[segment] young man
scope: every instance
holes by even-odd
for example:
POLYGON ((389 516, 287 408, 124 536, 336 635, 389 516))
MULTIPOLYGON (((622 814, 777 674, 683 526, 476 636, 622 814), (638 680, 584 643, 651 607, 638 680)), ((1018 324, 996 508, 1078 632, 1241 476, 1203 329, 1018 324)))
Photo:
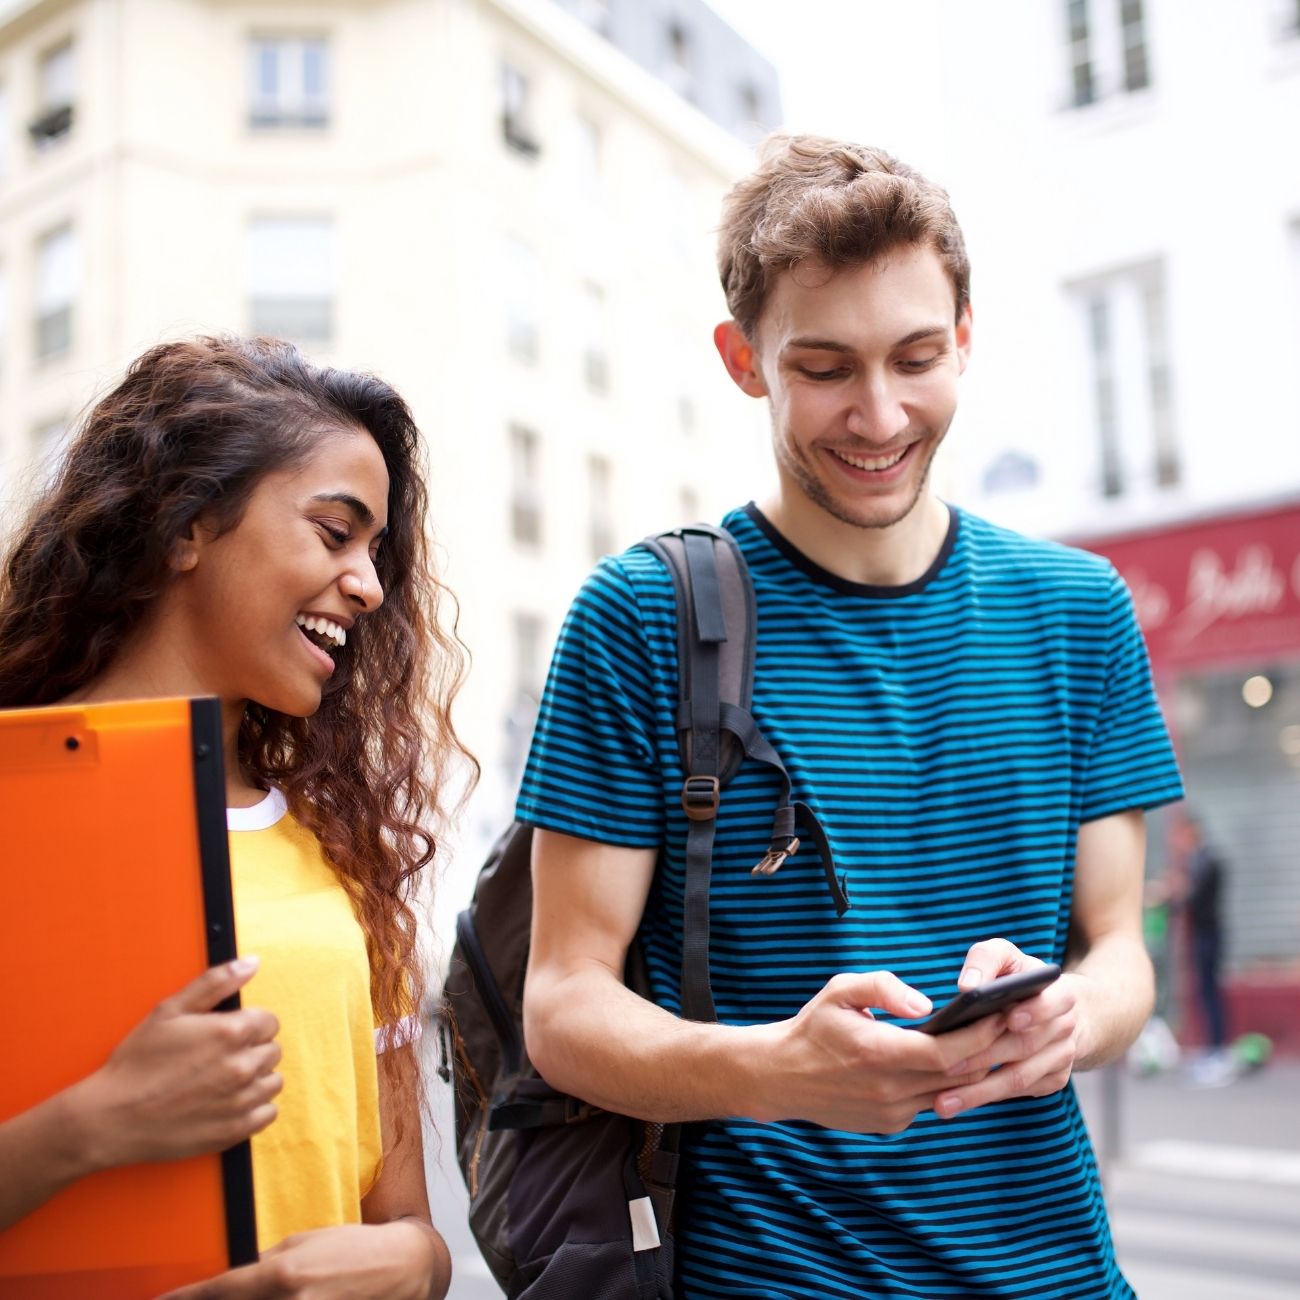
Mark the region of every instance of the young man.
POLYGON ((723 793, 714 855, 710 957, 718 1025, 677 1016, 685 824, 675 732, 676 679, 672 582, 651 554, 635 549, 603 563, 579 595, 560 638, 518 807, 534 826, 535 913, 525 1018, 530 1056, 551 1084, 604 1107, 658 1121, 693 1121, 677 1218, 681 1292, 688 1297, 1129 1297, 1113 1256, 1096 1169, 1069 1076, 1119 1057, 1151 1011, 1152 979, 1140 929, 1145 809, 1182 794, 1126 589, 1104 560, 1002 531, 937 499, 928 482, 931 461, 948 428, 971 345, 968 264, 946 194, 882 152, 813 137, 774 139, 757 172, 734 187, 724 211, 719 264, 731 314, 714 338, 735 384, 770 407, 779 485, 772 499, 726 517, 749 562, 757 596, 758 644, 752 712, 829 836, 854 905, 837 917, 815 851, 801 850, 769 878, 749 874, 768 842, 778 786, 769 769, 747 763, 723 793), (939 1037, 902 1027, 957 990, 1068 955, 1068 973, 1028 1003, 939 1037), (640 929, 655 1003, 623 987, 624 953, 640 929))

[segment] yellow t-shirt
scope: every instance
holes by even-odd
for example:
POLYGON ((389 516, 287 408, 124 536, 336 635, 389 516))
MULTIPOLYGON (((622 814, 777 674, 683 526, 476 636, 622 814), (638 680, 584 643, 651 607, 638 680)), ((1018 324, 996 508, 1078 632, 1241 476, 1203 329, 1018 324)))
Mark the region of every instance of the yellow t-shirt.
POLYGON ((378 1176, 381 1158, 375 1031, 371 1006, 369 968, 363 933, 338 877, 325 861, 315 838, 288 815, 283 795, 274 790, 252 809, 227 809, 238 951, 260 957, 259 971, 242 991, 244 1005, 266 1007, 279 1018, 284 1088, 277 1098, 278 1118, 251 1141, 259 1249, 265 1250, 292 1233, 360 1221, 360 1202, 378 1176))

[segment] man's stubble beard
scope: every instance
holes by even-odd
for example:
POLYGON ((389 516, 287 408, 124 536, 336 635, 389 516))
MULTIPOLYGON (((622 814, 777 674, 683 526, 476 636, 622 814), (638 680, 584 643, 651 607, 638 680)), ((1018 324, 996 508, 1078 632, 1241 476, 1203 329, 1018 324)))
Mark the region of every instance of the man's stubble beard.
POLYGON ((774 428, 773 443, 778 466, 786 472, 810 501, 840 522, 859 529, 870 530, 889 528, 907 518, 916 507, 925 492, 935 455, 947 431, 918 440, 928 445, 928 455, 917 479, 915 491, 905 507, 892 517, 867 520, 855 517, 846 506, 838 502, 819 477, 804 463, 794 456, 774 428))

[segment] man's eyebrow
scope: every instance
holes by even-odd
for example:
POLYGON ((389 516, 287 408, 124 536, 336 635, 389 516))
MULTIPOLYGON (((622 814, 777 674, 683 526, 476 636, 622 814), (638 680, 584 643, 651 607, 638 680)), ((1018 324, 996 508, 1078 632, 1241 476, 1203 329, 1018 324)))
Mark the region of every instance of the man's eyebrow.
MULTIPOLYGON (((855 353, 854 348, 838 340, 817 338, 812 336, 799 336, 787 341, 785 349, 801 349, 848 354, 855 353)), ((947 334, 947 325, 936 324, 918 328, 891 345, 896 348, 902 348, 928 339, 947 334)))
MULTIPOLYGON (((341 492, 317 494, 310 499, 314 503, 338 503, 347 507, 364 527, 371 527, 375 522, 375 514, 362 500, 349 493, 341 492)), ((383 537, 388 531, 386 526, 376 536, 383 537)))

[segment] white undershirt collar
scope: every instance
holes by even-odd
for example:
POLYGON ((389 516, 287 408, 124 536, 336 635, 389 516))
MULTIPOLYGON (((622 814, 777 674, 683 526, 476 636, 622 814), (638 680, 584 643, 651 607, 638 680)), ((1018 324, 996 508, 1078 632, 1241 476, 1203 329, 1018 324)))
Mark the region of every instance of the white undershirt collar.
POLYGON ((264 798, 252 806, 226 809, 227 827, 228 831, 255 831, 267 829, 275 825, 287 812, 287 802, 282 792, 273 786, 267 793, 264 798))

